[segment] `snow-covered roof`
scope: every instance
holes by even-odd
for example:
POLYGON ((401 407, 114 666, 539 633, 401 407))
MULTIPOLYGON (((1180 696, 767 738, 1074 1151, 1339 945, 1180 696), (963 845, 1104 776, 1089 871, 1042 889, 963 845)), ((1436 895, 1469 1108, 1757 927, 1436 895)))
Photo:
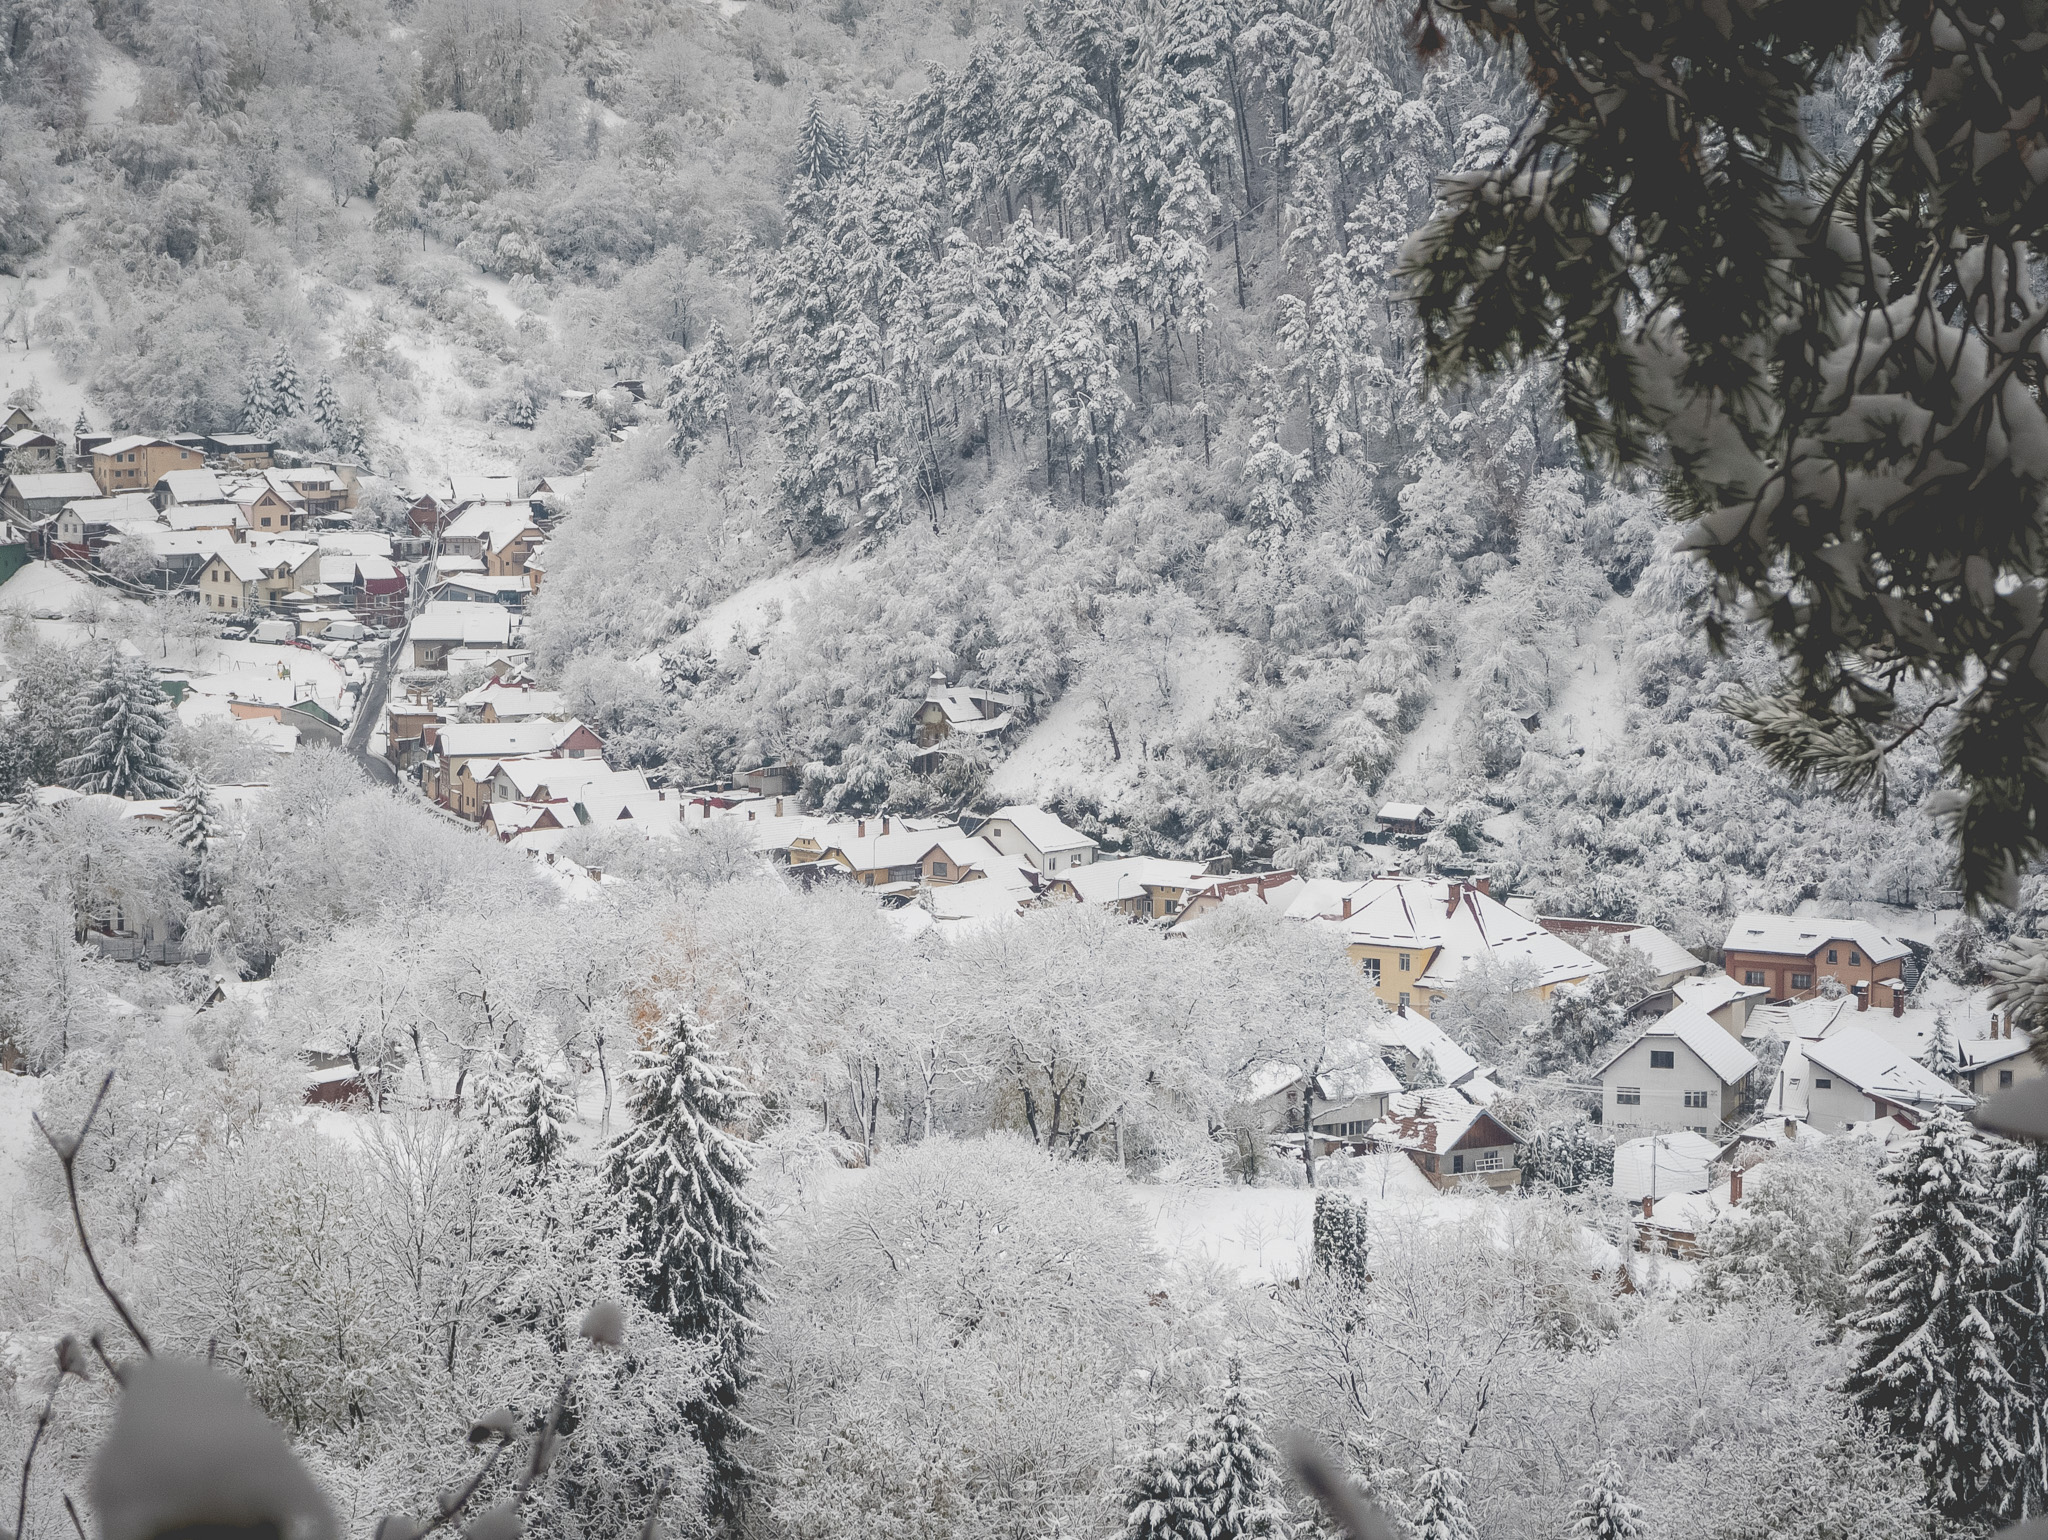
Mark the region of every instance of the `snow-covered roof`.
POLYGON ((1378 808, 1376 816, 1380 821, 1416 822, 1426 817, 1434 818, 1438 815, 1435 809, 1426 804, 1393 802, 1383 804, 1378 808))
POLYGON ((1096 847, 1097 842, 1067 825, 1054 814, 1033 805, 1013 804, 997 809, 989 821, 1003 820, 1009 822, 1028 843, 1042 854, 1096 847))
POLYGON ((176 503, 181 504, 221 502, 225 497, 224 490, 212 471, 203 467, 168 471, 158 478, 157 486, 165 488, 176 503))
POLYGON ((32 446, 39 442, 53 444, 57 442, 53 436, 35 427, 27 427, 19 430, 0 439, 0 451, 10 451, 32 446))
POLYGON ((465 510, 444 530, 444 539, 480 539, 492 553, 501 550, 526 530, 538 531, 527 503, 482 502, 465 510))
POLYGON ((55 472, 13 475, 8 479, 18 495, 25 503, 55 500, 97 499, 100 495, 99 484, 92 475, 82 472, 55 472))
POLYGON ((496 605, 444 604, 439 606, 430 605, 411 622, 408 637, 415 644, 426 642, 457 642, 472 645, 505 645, 511 638, 512 618, 508 610, 496 605))
POLYGON ((1106 904, 1145 898, 1147 885, 1185 890, 1207 877, 1204 863, 1169 860, 1155 857, 1129 857, 1076 866, 1059 874, 1059 880, 1070 885, 1083 903, 1106 904))
POLYGON ((1867 1027, 1845 1022, 1822 1037, 1798 1037, 1789 1042, 1766 1113, 1803 1119, 1808 1113, 1815 1075, 1840 1079, 1866 1096, 1910 1107, 1949 1106, 1968 1109, 1977 1099, 1942 1079, 1867 1027))
POLYGON ((1611 1190, 1624 1201, 1635 1202, 1647 1195, 1659 1198, 1706 1191, 1710 1185, 1710 1167, 1718 1157, 1720 1147, 1707 1138, 1688 1129, 1636 1138, 1616 1146, 1611 1190))
POLYGON ((323 531, 319 534, 317 543, 322 551, 328 553, 390 558, 392 553, 392 540, 390 535, 379 531, 347 529, 323 531))
POLYGON ((1967 1070, 1979 1070, 1987 1066, 2006 1062, 2029 1052, 2032 1045, 2029 1033, 2016 1029, 2010 1037, 1981 1038, 1958 1043, 1957 1048, 1962 1067, 1967 1070))
POLYGON ((560 691, 494 689, 484 698, 499 721, 522 720, 542 717, 565 718, 572 712, 567 695, 560 691))
POLYGON ((1544 928, 1537 919, 1517 913, 1466 884, 1410 877, 1381 877, 1354 884, 1311 882, 1288 912, 1295 919, 1335 919, 1349 944, 1435 952, 1418 984, 1425 989, 1451 990, 1470 968, 1485 960, 1527 976, 1531 988, 1584 979, 1607 972, 1606 967, 1544 928), (1350 916, 1343 917, 1342 900, 1350 899, 1350 916))
POLYGON ((838 823, 831 826, 822 841, 825 854, 840 852, 857 872, 913 864, 937 847, 943 848, 951 864, 960 869, 978 864, 980 858, 991 853, 988 847, 970 839, 956 824, 937 830, 908 828, 892 820, 890 833, 882 833, 880 819, 868 819, 865 834, 858 832, 859 824, 838 823))
POLYGON ((1649 926, 1636 926, 1617 933, 1617 939, 1643 957, 1655 974, 1660 975, 1698 973, 1710 966, 1662 930, 1649 926))
POLYGON ((1431 1088, 1398 1094, 1389 1101, 1387 1114, 1372 1125, 1367 1137, 1377 1143, 1425 1154, 1446 1152, 1453 1148, 1487 1112, 1450 1088, 1431 1088))
POLYGON ((1677 998, 1710 1014, 1732 1002, 1746 998, 1761 1000, 1768 992, 1763 986, 1746 986, 1725 973, 1709 973, 1678 979, 1670 986, 1677 998))
POLYGON ((450 475, 445 496, 449 504, 516 500, 519 493, 519 478, 513 473, 456 473, 450 475))
POLYGON ((1755 1056, 1719 1024, 1697 1006, 1681 1001, 1673 1010, 1649 1023, 1635 1038, 1595 1069, 1595 1076, 1603 1075, 1616 1061, 1645 1040, 1676 1039, 1705 1064, 1724 1085, 1736 1085, 1758 1065, 1755 1056))
POLYGON ((438 752, 445 757, 509 756, 542 753, 558 747, 583 726, 579 721, 557 722, 545 719, 531 722, 458 724, 443 725, 437 731, 438 752))
MULTIPOLYGON (((1402 1088, 1398 1077, 1388 1068, 1375 1042, 1363 1038, 1333 1045, 1323 1057, 1324 1068, 1318 1073, 1318 1117, 1367 1096, 1398 1094, 1402 1088)), ((1305 1066, 1296 1060, 1275 1058, 1255 1065, 1246 1073, 1244 1094, 1246 1101, 1255 1102, 1276 1096, 1304 1080, 1305 1066)))
POLYGON ((91 451, 96 455, 114 456, 153 446, 177 447, 166 440, 152 435, 130 435, 111 440, 91 451))
POLYGON ((238 582, 251 583, 261 579, 266 569, 249 547, 236 544, 230 544, 215 550, 212 559, 224 565, 238 582))
POLYGON ((1808 958, 1830 942, 1841 942, 1858 949, 1872 962, 1882 963, 1906 957, 1909 949, 1904 942, 1880 932, 1875 925, 1860 921, 1788 916, 1754 912, 1740 914, 1730 927, 1723 950, 1759 952, 1808 958))
POLYGON ((162 521, 168 528, 181 531, 213 530, 224 531, 246 526, 246 517, 241 507, 233 502, 179 502, 165 511, 162 521))
POLYGON ((1368 1035, 1384 1049, 1405 1049, 1418 1063, 1425 1059, 1432 1061, 1448 1086, 1458 1087, 1479 1070, 1479 1061, 1428 1018, 1405 1007, 1368 1028, 1368 1035))

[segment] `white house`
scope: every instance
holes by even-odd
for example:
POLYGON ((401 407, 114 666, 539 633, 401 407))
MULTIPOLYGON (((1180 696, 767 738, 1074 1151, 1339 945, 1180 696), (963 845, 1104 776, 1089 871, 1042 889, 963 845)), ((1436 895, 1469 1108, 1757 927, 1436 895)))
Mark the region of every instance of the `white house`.
POLYGON ((1026 805, 1010 805, 997 810, 976 833, 1002 853, 1024 859, 1041 872, 1055 872, 1089 864, 1095 859, 1098 846, 1094 840, 1064 824, 1058 817, 1042 809, 1026 805))
POLYGON ((1938 1077, 1903 1050, 1848 1015, 1822 1036, 1793 1038, 1788 1042, 1766 1111, 1768 1116, 1801 1120, 1828 1133, 1840 1132, 1849 1125, 1900 1115, 1911 1124, 1942 1106, 1968 1110, 1977 1098, 1938 1077))
POLYGON ((1648 1024, 1636 1038, 1595 1071, 1602 1085, 1604 1122, 1611 1128, 1688 1129, 1705 1136, 1738 1113, 1748 1077, 1758 1064, 1753 1054, 1697 1006, 1681 1003, 1648 1024))

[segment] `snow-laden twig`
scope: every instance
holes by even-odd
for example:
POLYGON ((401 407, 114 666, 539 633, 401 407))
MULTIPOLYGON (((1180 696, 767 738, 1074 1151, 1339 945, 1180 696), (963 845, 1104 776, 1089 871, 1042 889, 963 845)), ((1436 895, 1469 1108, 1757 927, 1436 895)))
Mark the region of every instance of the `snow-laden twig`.
POLYGON ((76 1134, 65 1140, 53 1135, 37 1113, 32 1115, 36 1126, 61 1162, 70 1209, 82 1250, 96 1283, 146 1356, 155 1356, 150 1340, 105 1276, 91 1244, 79 1199, 76 1176, 76 1162, 79 1151, 112 1085, 115 1072, 108 1070, 76 1134))

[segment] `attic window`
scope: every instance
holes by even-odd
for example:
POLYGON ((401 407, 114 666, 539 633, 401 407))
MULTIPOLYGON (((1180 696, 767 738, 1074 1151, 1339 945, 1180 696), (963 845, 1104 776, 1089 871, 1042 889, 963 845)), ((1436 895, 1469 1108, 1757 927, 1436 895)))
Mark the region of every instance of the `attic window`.
POLYGON ((1675 1050, 1652 1050, 1650 1054, 1651 1067, 1658 1069, 1670 1069, 1675 1068, 1675 1050))
POLYGON ((1862 960, 1859 954, 1856 950, 1852 949, 1849 956, 1849 964, 1856 965, 1860 964, 1862 960))
MULTIPOLYGON (((1832 1082, 1831 1078, 1823 1077, 1816 1077, 1814 1084, 1814 1089, 1832 1089, 1832 1082)), ((1795 1079, 1794 1083, 1796 1086, 1797 1082, 1795 1079)))

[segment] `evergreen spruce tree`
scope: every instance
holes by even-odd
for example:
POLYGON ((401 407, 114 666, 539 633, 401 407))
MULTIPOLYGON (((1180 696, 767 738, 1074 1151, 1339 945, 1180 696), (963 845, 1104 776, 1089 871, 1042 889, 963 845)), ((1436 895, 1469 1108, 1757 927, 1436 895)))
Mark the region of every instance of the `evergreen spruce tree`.
POLYGON ((845 139, 824 116, 819 98, 814 94, 807 103, 799 130, 796 155, 797 170, 813 189, 820 188, 842 169, 846 156, 845 139))
POLYGON ((241 402, 240 425, 243 432, 264 437, 273 432, 278 422, 268 373, 259 366, 253 369, 245 381, 241 402))
POLYGON ((1999 1359, 1999 1344, 1981 1306, 2001 1257, 2000 1226, 1979 1168, 1971 1131, 1954 1111, 1938 1110, 1888 1161, 1881 1176, 1889 1195, 1864 1251, 1857 1284, 1861 1304, 1848 1323, 1861 1337, 1847 1388, 1870 1416, 1913 1450, 1933 1503, 1953 1518, 1979 1516, 1997 1494, 2002 1473, 2017 1457, 2007 1431, 2006 1406, 2014 1387, 1999 1359))
POLYGON ((1199 1473, 1191 1457, 1190 1447, 1176 1450, 1162 1446, 1147 1453, 1133 1471, 1124 1494, 1125 1515, 1121 1533, 1122 1540, 1209 1540, 1208 1511, 1199 1492, 1199 1473))
POLYGON ((84 747, 61 765, 67 783, 81 790, 132 799, 168 797, 178 790, 178 778, 165 746, 171 727, 170 705, 146 663, 139 658, 112 653, 78 703, 78 733, 84 747))
POLYGON ((1462 1500, 1463 1478, 1459 1472, 1441 1464, 1433 1464, 1422 1472, 1417 1483, 1417 1506, 1413 1526, 1418 1540, 1475 1540, 1475 1531, 1462 1500))
POLYGON ((1315 1200, 1312 1236, 1314 1265, 1344 1287, 1359 1289, 1367 1283, 1369 1267, 1369 1235, 1367 1204, 1341 1193, 1319 1192, 1315 1200))
POLYGON ((2000 1147, 1992 1196, 2006 1250, 1997 1271, 1997 1289, 1988 1301, 2003 1363, 2014 1385, 2007 1400, 2014 1457, 2001 1484, 1999 1512, 2012 1519, 2033 1519, 2048 1513, 2048 1167, 2038 1143, 2018 1142, 2000 1147))
POLYGON ((210 856, 220 832, 219 810, 208 788, 196 774, 188 772, 179 792, 177 802, 165 826, 171 843, 186 854, 187 871, 186 880, 187 895, 196 902, 204 898, 210 885, 210 856))
POLYGON ((280 341, 271 361, 269 385, 269 403, 274 419, 280 422, 306 414, 306 404, 300 374, 286 344, 280 341))
POLYGON ((312 407, 312 416, 326 433, 331 444, 338 449, 345 442, 348 430, 346 417, 334 387, 332 377, 323 371, 320 376, 312 407))
POLYGON ((764 1295, 760 1279, 767 1253, 764 1216, 744 1191, 752 1160, 745 1144, 726 1129, 739 1119, 748 1098, 737 1077, 705 1047, 695 1021, 685 1013, 664 1025, 651 1051, 639 1053, 628 1078, 633 1125, 613 1141, 605 1161, 606 1186, 622 1200, 626 1257, 642 1299, 680 1337, 709 1344, 713 1355, 702 1397, 686 1409, 705 1446, 711 1467, 710 1508, 727 1517, 737 1511, 750 1475, 735 1445, 749 1429, 737 1411, 755 1303, 764 1295))
POLYGON ((564 1126, 575 1110, 568 1090, 531 1056, 521 1054, 502 1083, 498 1114, 493 1129, 502 1150, 522 1173, 525 1186, 545 1182, 552 1174, 572 1139, 564 1126))
POLYGON ((1949 1027, 1945 1014, 1937 1016, 1934 1033, 1921 1059, 1922 1065, 1939 1078, 1952 1084, 1957 1082, 1961 1067, 1961 1059, 1958 1045, 1949 1027))
POLYGON ((1639 1540, 1646 1532, 1641 1508, 1627 1497, 1619 1483, 1617 1470, 1611 1460, 1604 1462, 1593 1474, 1577 1507, 1572 1532, 1573 1540, 1639 1540))
POLYGON ((1279 1457, 1252 1414, 1250 1395, 1242 1379, 1241 1364, 1231 1361, 1228 1381, 1213 1401, 1210 1425, 1194 1442, 1191 1454, 1199 1498, 1206 1512, 1207 1540, 1283 1540, 1289 1530, 1280 1493, 1279 1457))

